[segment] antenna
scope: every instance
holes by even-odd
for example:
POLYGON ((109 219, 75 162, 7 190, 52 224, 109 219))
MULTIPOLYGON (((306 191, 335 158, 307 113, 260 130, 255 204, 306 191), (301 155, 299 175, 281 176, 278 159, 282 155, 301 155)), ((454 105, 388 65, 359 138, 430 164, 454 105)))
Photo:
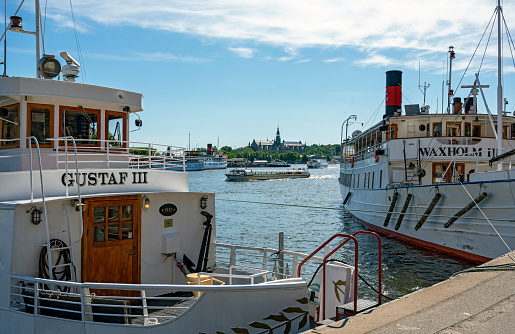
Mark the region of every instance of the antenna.
POLYGON ((420 71, 421 73, 420 66, 420 60, 419 63, 419 86, 418 84, 419 89, 423 94, 423 104, 425 108, 426 102, 426 91, 430 86, 430 84, 426 84, 426 82, 424 82, 424 86, 421 86, 420 83, 420 71))

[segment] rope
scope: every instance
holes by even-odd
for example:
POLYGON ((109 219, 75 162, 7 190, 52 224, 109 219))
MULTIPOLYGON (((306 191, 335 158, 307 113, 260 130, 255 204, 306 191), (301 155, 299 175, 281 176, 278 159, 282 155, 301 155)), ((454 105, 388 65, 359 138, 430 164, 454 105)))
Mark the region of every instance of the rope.
POLYGON ((515 264, 505 264, 501 265, 488 266, 480 267, 474 267, 462 270, 451 275, 451 277, 454 277, 463 274, 473 272, 479 272, 500 271, 515 271, 515 264))
POLYGON ((510 253, 512 250, 505 241, 502 237, 498 232, 497 230, 490 221, 483 211, 475 201, 475 200, 470 194, 464 185, 460 182, 460 184, 463 188, 467 194, 474 202, 475 206, 479 209, 481 213, 485 218, 497 235, 502 241, 508 249, 510 253))
POLYGON ((274 203, 266 202, 248 201, 242 200, 222 199, 216 199, 219 201, 239 202, 241 203, 262 204, 268 205, 283 206, 295 207, 306 208, 319 209, 328 210, 345 211, 349 211, 343 208, 339 208, 321 207, 317 206, 301 205, 294 204, 274 203))
MULTIPOLYGON (((340 208, 303 205, 291 204, 279 203, 263 202, 253 201, 237 200, 229 199, 217 198, 217 201, 223 201, 244 203, 257 204, 269 205, 280 206, 292 207, 307 208, 323 210, 329 210, 347 212, 360 212, 375 213, 386 214, 390 211, 386 210, 374 210, 358 209, 340 208)), ((460 219, 488 220, 488 218, 464 217, 460 217, 460 219)), ((453 217, 453 215, 439 215, 431 214, 432 217, 449 218, 453 217)), ((500 218, 496 221, 503 222, 513 222, 513 219, 504 219, 500 218)), ((406 211, 405 215, 413 215, 417 216, 417 213, 407 212, 406 211)), ((392 214, 400 214, 400 211, 393 211, 392 214)))
POLYGON ((72 0, 69 0, 70 7, 75 36, 76 44, 78 54, 80 63, 82 67, 82 71, 83 75, 82 80, 87 82, 87 78, 85 66, 83 56, 82 58, 82 53, 76 22, 73 7, 72 0))

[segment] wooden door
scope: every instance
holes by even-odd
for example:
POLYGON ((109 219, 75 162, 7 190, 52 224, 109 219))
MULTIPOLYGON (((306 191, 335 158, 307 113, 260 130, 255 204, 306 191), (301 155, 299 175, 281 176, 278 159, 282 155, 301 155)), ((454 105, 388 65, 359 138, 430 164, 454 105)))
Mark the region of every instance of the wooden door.
MULTIPOLYGON (((141 220, 140 216, 141 200, 140 196, 120 196, 89 199, 85 200, 86 208, 84 220, 83 256, 82 261, 82 282, 117 283, 140 284, 140 232, 141 220)), ((137 295, 132 293, 128 294, 107 290, 103 292, 94 291, 98 294, 121 295, 137 295)))

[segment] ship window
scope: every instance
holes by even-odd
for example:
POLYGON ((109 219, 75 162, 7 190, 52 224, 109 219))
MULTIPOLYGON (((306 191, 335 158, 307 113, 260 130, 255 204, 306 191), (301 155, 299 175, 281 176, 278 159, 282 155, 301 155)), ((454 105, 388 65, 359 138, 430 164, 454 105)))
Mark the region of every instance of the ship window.
POLYGON ((60 106, 60 120, 61 124, 60 131, 60 136, 65 137, 73 137, 77 145, 93 145, 98 146, 98 129, 100 114, 99 110, 80 108, 76 107, 60 106))
POLYGON ((471 123, 469 123, 465 122, 464 125, 464 136, 469 137, 472 135, 472 130, 471 123))
POLYGON ((383 173, 381 169, 380 171, 380 177, 379 184, 379 188, 382 188, 382 179, 383 173))
POLYGON ((372 182, 371 187, 374 188, 374 182, 375 176, 375 172, 372 172, 372 182))
POLYGON ((440 122, 435 122, 437 123, 433 123, 433 136, 436 137, 440 137, 442 133, 442 123, 440 122))
POLYGON ((358 174, 357 181, 357 185, 359 189, 359 178, 360 174, 358 174))
POLYGON ((430 123, 427 123, 426 128, 426 136, 429 137, 430 135, 430 123))
POLYGON ((472 136, 475 137, 481 137, 481 125, 473 125, 472 128, 472 136))
POLYGON ((460 163, 450 165, 446 163, 433 163, 433 183, 455 183, 464 181, 464 164, 460 163))
POLYGON ((447 122, 446 125, 446 135, 452 137, 461 136, 461 122, 447 122))
MULTIPOLYGON (((13 105, 2 107, 8 110, 8 114, 0 119, 0 139, 4 140, 13 139, 19 138, 19 124, 15 124, 11 122, 19 123, 19 104, 15 104, 13 105)), ((0 141, 0 148, 10 148, 19 147, 19 141, 0 141)))
POLYGON ((54 105, 32 104, 27 104, 28 112, 28 118, 27 123, 28 127, 27 132, 30 136, 34 136, 38 141, 40 147, 51 147, 53 142, 47 139, 53 138, 54 114, 54 105))
POLYGON ((393 139, 397 138, 397 124, 391 124, 385 134, 386 136, 386 140, 393 139))
POLYGON ((126 118, 127 114, 122 112, 106 111, 106 139, 109 140, 109 145, 112 147, 126 147, 126 143, 123 142, 127 140, 126 135, 126 118))

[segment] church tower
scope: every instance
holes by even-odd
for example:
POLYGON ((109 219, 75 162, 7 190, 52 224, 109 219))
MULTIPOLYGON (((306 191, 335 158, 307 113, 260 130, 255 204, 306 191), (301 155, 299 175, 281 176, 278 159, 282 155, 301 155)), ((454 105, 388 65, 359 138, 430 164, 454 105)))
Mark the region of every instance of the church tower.
POLYGON ((281 142, 279 127, 278 125, 277 129, 276 136, 274 143, 276 147, 280 146, 281 142))

